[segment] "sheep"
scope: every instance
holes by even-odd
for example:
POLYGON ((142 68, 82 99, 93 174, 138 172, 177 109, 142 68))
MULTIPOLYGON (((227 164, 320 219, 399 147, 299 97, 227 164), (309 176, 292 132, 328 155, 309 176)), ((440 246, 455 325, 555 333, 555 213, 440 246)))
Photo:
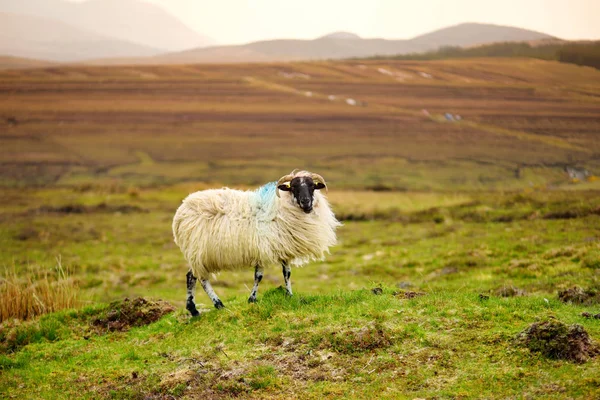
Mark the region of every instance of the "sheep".
POLYGON ((336 242, 336 230, 340 225, 320 189, 328 190, 325 180, 319 174, 295 170, 276 181, 269 183, 253 191, 243 191, 226 188, 205 190, 193 193, 183 200, 174 217, 172 227, 175 241, 190 266, 186 276, 187 285, 186 309, 194 316, 199 315, 195 303, 195 288, 197 279, 217 309, 225 307, 209 283, 209 275, 223 271, 254 267, 254 284, 248 302, 255 303, 259 284, 262 280, 264 267, 275 264, 281 264, 287 295, 292 296, 291 275, 291 266, 301 266, 312 260, 323 259, 325 254, 336 242))

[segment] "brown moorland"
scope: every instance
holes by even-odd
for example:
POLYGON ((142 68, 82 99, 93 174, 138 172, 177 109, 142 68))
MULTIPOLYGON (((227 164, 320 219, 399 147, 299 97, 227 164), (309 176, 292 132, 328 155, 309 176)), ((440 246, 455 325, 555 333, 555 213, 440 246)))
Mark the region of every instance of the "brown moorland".
POLYGON ((144 185, 197 181, 255 185, 299 166, 323 171, 340 186, 350 188, 377 187, 395 189, 424 190, 522 188, 534 185, 561 185, 570 183, 563 168, 574 165, 593 172, 598 167, 600 116, 600 72, 591 68, 531 59, 471 59, 434 61, 348 61, 254 64, 102 67, 78 66, 1 71, 0 78, 0 174, 4 186, 83 184, 103 182, 144 185))

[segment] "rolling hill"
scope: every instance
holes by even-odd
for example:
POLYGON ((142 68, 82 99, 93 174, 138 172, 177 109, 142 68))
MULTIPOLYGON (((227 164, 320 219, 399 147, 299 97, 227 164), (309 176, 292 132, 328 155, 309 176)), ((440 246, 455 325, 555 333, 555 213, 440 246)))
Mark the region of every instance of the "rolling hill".
POLYGON ((464 23, 459 25, 449 27, 437 30, 433 32, 415 37, 411 41, 421 47, 429 49, 445 46, 454 46, 467 47, 484 44, 499 42, 508 42, 531 41, 550 39, 555 39, 551 36, 543 33, 515 27, 503 26, 491 24, 469 23, 464 23))
POLYGON ((0 56, 0 70, 9 69, 35 68, 40 68, 49 67, 55 65, 52 62, 26 58, 7 56, 0 56))
POLYGON ((97 34, 60 22, 51 19, 6 13, 0 13, 0 54, 17 57, 38 59, 65 62, 78 61, 92 58, 111 57, 123 57, 127 56, 144 57, 160 53, 159 49, 145 46, 97 34))
POLYGON ((174 51, 214 44, 213 40, 199 34, 184 24, 178 19, 160 7, 152 4, 137 0, 91 0, 80 3, 75 3, 58 0, 21 0, 17 2, 9 0, 0 0, 0 12, 28 15, 53 20, 67 24, 88 32, 153 48, 157 48, 165 51, 174 51))
POLYGON ((233 62, 245 62, 334 59, 415 53, 434 50, 442 46, 472 46, 486 43, 510 41, 527 41, 553 38, 543 33, 517 28, 487 24, 467 23, 442 29, 407 40, 364 39, 352 33, 344 32, 337 32, 312 40, 298 40, 288 39, 261 41, 241 45, 200 48, 167 54, 152 58, 151 63, 233 62))

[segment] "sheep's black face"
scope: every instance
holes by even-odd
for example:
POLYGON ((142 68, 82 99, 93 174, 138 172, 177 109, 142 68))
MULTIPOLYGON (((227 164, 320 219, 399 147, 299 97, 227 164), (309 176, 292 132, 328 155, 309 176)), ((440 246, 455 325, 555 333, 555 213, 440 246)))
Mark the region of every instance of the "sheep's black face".
POLYGON ((320 182, 315 183, 311 177, 296 177, 289 182, 278 186, 278 189, 291 192, 299 207, 307 214, 313 210, 314 194, 314 190, 322 189, 326 186, 320 182))

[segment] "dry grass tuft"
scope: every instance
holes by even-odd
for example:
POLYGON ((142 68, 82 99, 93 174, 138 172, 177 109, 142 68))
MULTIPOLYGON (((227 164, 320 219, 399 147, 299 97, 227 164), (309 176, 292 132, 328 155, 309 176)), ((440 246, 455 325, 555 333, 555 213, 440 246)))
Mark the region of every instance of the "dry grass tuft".
POLYGON ((0 322, 13 318, 25 320, 44 314, 70 308, 75 308, 80 305, 79 298, 80 291, 77 283, 62 267, 60 260, 57 260, 57 265, 54 272, 37 270, 33 271, 26 277, 20 277, 13 271, 6 271, 3 277, 0 277, 0 322))

